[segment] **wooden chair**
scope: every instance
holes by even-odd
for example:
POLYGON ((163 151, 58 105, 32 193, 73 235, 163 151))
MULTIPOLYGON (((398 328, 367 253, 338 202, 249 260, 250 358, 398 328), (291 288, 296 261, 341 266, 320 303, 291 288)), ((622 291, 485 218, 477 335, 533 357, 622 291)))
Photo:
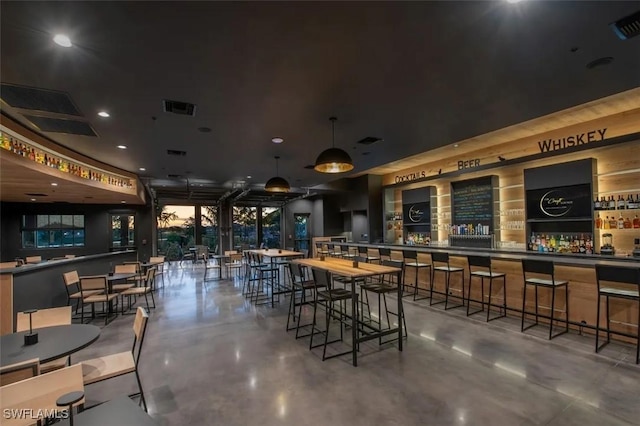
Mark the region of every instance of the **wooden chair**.
MULTIPOLYGON (((162 279, 162 286, 164 287, 165 260, 165 256, 157 256, 155 257, 150 257, 149 262, 150 263, 154 263, 156 268, 156 277, 160 276, 162 279)), ((155 290, 155 288, 152 289, 155 290)))
POLYGON ((25 260, 26 263, 29 264, 33 264, 37 263, 42 262, 42 257, 40 256, 27 256, 25 260))
POLYGON ((127 296, 128 300, 129 308, 131 305, 131 296, 136 296, 143 295, 145 299, 147 310, 151 309, 150 308, 147 295, 150 294, 153 302, 152 308, 156 308, 155 300, 153 295, 153 291, 155 276, 156 268, 149 268, 146 275, 145 280, 145 285, 141 286, 136 286, 120 292, 122 305, 121 312, 124 316, 124 297, 127 296))
POLYGON ((124 284, 114 284, 111 286, 112 292, 117 293, 131 288, 135 286, 140 279, 139 265, 136 261, 135 263, 130 263, 119 265, 114 266, 114 273, 117 274, 121 273, 126 274, 136 274, 136 276, 127 281, 134 281, 124 284))
POLYGON ((19 262, 13 261, 9 262, 1 262, 0 265, 0 269, 11 268, 17 267, 18 263, 19 262))
POLYGON ((72 300, 76 300, 76 305, 75 312, 76 314, 84 294, 85 297, 96 294, 99 294, 103 291, 99 290, 85 290, 85 292, 81 292, 79 286, 80 280, 77 271, 74 270, 63 274, 63 278, 67 294, 67 305, 69 306, 72 300))
MULTIPOLYGON (((89 385, 112 378, 121 376, 130 373, 134 373, 139 387, 140 403, 142 403, 146 412, 147 407, 138 371, 138 366, 148 320, 148 313, 141 307, 138 306, 133 326, 134 336, 132 350, 93 359, 82 362, 83 381, 85 385, 89 385)), ((134 396, 139 394, 128 395, 134 396)))
POLYGON ((92 304, 92 318, 95 318, 95 303, 102 303, 105 316, 105 326, 108 322, 108 316, 107 304, 111 305, 112 301, 117 298, 117 294, 113 293, 109 293, 109 287, 106 275, 99 275, 97 276, 88 276, 80 278, 80 290, 83 296, 82 298, 81 321, 84 324, 84 305, 88 303, 92 304), (100 290, 100 294, 92 294, 87 296, 85 292, 90 292, 100 290))
MULTIPOLYGON (((59 397, 70 392, 80 391, 85 392, 82 377, 82 367, 79 363, 47 374, 40 375, 0 387, 0 408, 3 413, 7 410, 15 410, 30 411, 35 414, 39 412, 47 411, 51 412, 58 408, 56 402, 59 397)), ((36 423, 30 416, 22 416, 22 418, 16 416, 10 419, 3 419, 2 424, 7 426, 22 425, 32 425, 36 423)), ((72 406, 83 407, 85 401, 83 397, 72 406)))
POLYGON ((213 259, 214 263, 212 265, 210 262, 211 259, 208 258, 203 256, 203 258, 205 266, 205 270, 203 280, 207 281, 207 274, 209 270, 219 271, 218 272, 218 277, 221 278, 222 272, 222 266, 221 264, 216 261, 218 260, 213 259))
POLYGON ((228 256, 227 260, 225 263, 225 267, 227 271, 227 277, 231 279, 231 270, 235 271, 237 276, 243 266, 242 261, 242 254, 235 251, 226 251, 224 255, 228 256))
POLYGON ((0 386, 4 386, 36 376, 40 374, 40 369, 39 358, 33 359, 14 364, 8 365, 0 368, 0 386))
POLYGON ((74 258, 77 256, 72 254, 68 254, 64 256, 65 258, 70 259, 74 258))
MULTIPOLYGON (((31 315, 31 320, 33 329, 63 325, 69 325, 72 321, 71 306, 64 306, 55 308, 41 309, 31 315)), ((68 366, 71 357, 67 356, 62 358, 45 363, 40 366, 40 372, 45 373, 68 366)), ((21 312, 17 313, 16 332, 26 331, 29 330, 29 323, 30 319, 28 314, 21 312)))

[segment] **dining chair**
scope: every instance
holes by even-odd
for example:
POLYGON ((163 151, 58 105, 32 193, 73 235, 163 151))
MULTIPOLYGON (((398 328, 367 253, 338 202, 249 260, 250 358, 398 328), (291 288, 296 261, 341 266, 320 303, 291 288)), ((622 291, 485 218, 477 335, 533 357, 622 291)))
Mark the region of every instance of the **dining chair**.
POLYGON ((147 407, 139 375, 138 368, 143 343, 146 332, 149 315, 144 308, 138 306, 133 325, 134 336, 132 350, 91 359, 86 361, 82 361, 82 377, 84 385, 88 385, 100 382, 109 379, 122 376, 127 374, 134 373, 138 384, 139 392, 134 394, 129 395, 129 397, 140 395, 140 404, 144 405, 143 406, 146 413, 147 407))
MULTIPOLYGON (((109 287, 106 275, 99 275, 97 276, 86 276, 80 278, 80 290, 83 296, 82 298, 81 321, 84 324, 84 305, 88 303, 92 305, 91 317, 95 319, 95 303, 102 303, 105 317, 105 325, 107 325, 109 313, 107 307, 108 303, 110 305, 115 299, 117 303, 117 293, 109 293, 109 287), (86 296, 85 293, 87 291, 92 292, 99 289, 100 294, 93 294, 86 296)), ((117 317, 117 308, 115 311, 117 317)))
POLYGON ((145 299, 147 310, 151 308, 156 308, 154 296, 152 291, 154 286, 155 276, 156 269, 152 267, 148 269, 144 281, 144 285, 136 286, 120 292, 121 298, 121 314, 124 315, 124 297, 126 296, 128 299, 128 306, 131 307, 131 296, 138 296, 142 295, 145 299), (148 296, 146 296, 150 294, 153 303, 152 306, 149 305, 148 296))
POLYGON ((32 359, 0 367, 0 386, 4 386, 36 376, 40 374, 40 364, 38 358, 32 359))

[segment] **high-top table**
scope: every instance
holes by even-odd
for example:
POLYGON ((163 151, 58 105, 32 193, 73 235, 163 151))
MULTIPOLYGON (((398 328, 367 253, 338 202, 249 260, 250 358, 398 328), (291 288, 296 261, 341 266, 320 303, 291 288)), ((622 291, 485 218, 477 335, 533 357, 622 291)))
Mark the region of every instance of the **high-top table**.
POLYGON ((24 345, 24 336, 28 331, 9 334, 0 336, 0 367, 6 366, 36 358, 39 358, 41 364, 67 356, 88 346, 98 339, 100 335, 100 327, 82 324, 71 324, 34 329, 38 334, 38 343, 28 346, 24 345))
POLYGON ((353 266, 354 261, 342 259, 326 257, 325 260, 316 259, 295 259, 291 262, 309 267, 328 271, 332 274, 349 278, 351 281, 351 300, 352 306, 351 319, 352 323, 351 327, 352 333, 352 364, 357 367, 357 348, 359 343, 396 333, 398 334, 398 350, 403 351, 402 338, 403 334, 402 327, 403 322, 402 320, 403 310, 402 301, 401 268, 380 265, 368 263, 359 262, 357 267, 353 266), (398 324, 397 328, 391 328, 387 330, 368 333, 364 336, 360 336, 358 307, 358 293, 356 287, 356 279, 378 276, 385 274, 397 274, 398 290, 397 298, 398 308, 398 324))
MULTIPOLYGON (((253 249, 246 251, 252 253, 269 258, 272 266, 280 259, 289 259, 293 258, 304 257, 304 253, 293 251, 281 249, 253 249)), ((284 292, 280 291, 273 294, 281 294, 284 292)), ((280 283, 277 284, 280 286, 280 283)))

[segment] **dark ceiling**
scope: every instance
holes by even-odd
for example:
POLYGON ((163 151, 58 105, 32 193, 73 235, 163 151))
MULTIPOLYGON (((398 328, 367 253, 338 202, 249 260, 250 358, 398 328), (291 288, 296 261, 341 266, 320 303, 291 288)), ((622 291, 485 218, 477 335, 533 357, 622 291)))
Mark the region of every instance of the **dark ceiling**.
MULTIPOLYGON (((218 197, 233 188, 260 188, 275 172, 274 155, 280 155, 280 172, 299 192, 337 178, 303 168, 332 143, 329 117, 336 114, 336 145, 348 151, 355 161, 355 173, 401 158, 640 86, 640 38, 619 40, 607 24, 640 9, 639 2, 551 2, 530 0, 514 4, 506 2, 281 2, 1 2, 1 82, 67 92, 98 137, 41 132, 53 140, 86 155, 144 176, 159 191, 175 190, 172 196, 218 197), (163 113, 163 98, 197 104, 195 117, 163 113), (64 49, 51 41, 55 33, 68 34, 74 46, 64 49), (588 70, 586 64, 600 57, 614 57, 611 64, 588 70), (355 143, 367 136, 384 139, 368 146, 355 143), (167 149, 188 151, 185 157, 167 156, 167 149), (112 115, 106 120, 95 115, 105 109, 112 115), (285 138, 279 146, 270 142, 274 135, 285 138), (126 152, 115 147, 120 143, 128 146, 126 152), (198 130, 202 126, 212 129, 208 134, 198 130)), ((3 105, 4 112, 25 123, 27 112, 3 105)))

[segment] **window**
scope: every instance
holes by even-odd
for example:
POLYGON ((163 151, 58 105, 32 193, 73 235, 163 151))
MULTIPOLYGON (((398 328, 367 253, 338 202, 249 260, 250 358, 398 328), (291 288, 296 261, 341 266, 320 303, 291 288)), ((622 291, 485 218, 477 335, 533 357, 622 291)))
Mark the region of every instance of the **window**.
POLYGON ((257 232, 256 225, 257 207, 243 207, 233 206, 233 238, 234 248, 252 247, 256 248, 257 232))
POLYGON ((119 214, 111 214, 111 248, 118 248, 131 247, 135 246, 135 215, 119 214))
POLYGON ((203 205, 201 208, 202 241, 202 244, 208 247, 211 252, 217 252, 218 246, 218 207, 216 206, 203 205))
POLYGON ((27 249, 40 248, 75 247, 79 247, 84 246, 85 240, 84 215, 23 215, 21 232, 22 240, 22 247, 27 249))
POLYGON ((265 246, 271 248, 280 248, 280 223, 281 211, 279 208, 267 207, 262 207, 262 236, 265 246))

